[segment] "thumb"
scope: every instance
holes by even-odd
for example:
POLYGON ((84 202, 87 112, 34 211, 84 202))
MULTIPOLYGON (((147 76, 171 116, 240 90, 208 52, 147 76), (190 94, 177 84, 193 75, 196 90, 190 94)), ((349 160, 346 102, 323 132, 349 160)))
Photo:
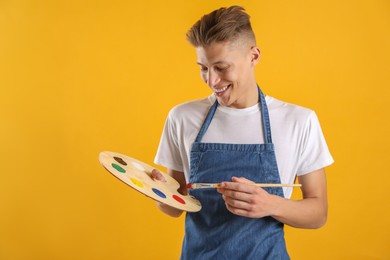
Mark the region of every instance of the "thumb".
POLYGON ((153 169, 151 173, 151 175, 152 179, 164 182, 166 182, 166 180, 162 173, 158 170, 157 169, 153 169))

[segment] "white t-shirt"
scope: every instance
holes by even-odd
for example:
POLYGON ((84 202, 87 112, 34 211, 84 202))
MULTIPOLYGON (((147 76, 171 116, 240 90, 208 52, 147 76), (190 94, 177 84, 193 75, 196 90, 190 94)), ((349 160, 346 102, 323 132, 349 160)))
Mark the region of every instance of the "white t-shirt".
MULTIPOLYGON (((269 112, 272 138, 274 145, 281 183, 290 184, 294 183, 295 177, 309 173, 327 166, 333 163, 333 159, 328 149, 317 117, 314 111, 295 105, 280 101, 269 96, 265 97, 269 112)), ((215 103, 215 95, 206 98, 181 104, 173 108, 168 115, 155 159, 155 163, 170 169, 184 172, 187 183, 189 179, 190 157, 191 147, 199 131, 210 108, 215 103)), ((242 109, 236 109, 219 105, 210 125, 201 142, 208 143, 220 143, 255 144, 264 143, 263 125, 261 117, 260 104, 242 109)), ((291 197, 292 188, 283 188, 286 199, 291 197)))

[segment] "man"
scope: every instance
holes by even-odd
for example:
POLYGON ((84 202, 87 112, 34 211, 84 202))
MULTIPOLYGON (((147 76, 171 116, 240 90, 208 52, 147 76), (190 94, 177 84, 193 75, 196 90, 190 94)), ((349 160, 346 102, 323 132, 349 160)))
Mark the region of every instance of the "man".
MULTIPOLYGON (((269 96, 264 96, 257 85, 254 70, 260 58, 260 51, 256 44, 255 36, 252 30, 249 18, 242 7, 234 6, 227 8, 222 8, 202 17, 187 33, 187 39, 196 48, 197 60, 202 78, 214 93, 209 97, 176 106, 169 113, 156 157, 155 163, 167 167, 168 173, 180 183, 179 193, 187 194, 186 183, 221 183, 220 188, 191 190, 190 194, 200 200, 203 209, 196 213, 186 213, 186 230, 181 259, 289 259, 285 244, 283 228, 284 224, 301 228, 318 228, 325 224, 327 216, 326 178, 323 168, 333 163, 315 113, 308 109, 283 102, 269 96), (255 183, 275 183, 292 184, 297 176, 302 187, 303 200, 290 200, 291 188, 261 188, 251 184, 255 183)), ((159 208, 168 215, 176 217, 181 215, 182 211, 158 202, 159 208)), ((152 174, 155 179, 164 181, 163 175, 155 169, 152 174)))

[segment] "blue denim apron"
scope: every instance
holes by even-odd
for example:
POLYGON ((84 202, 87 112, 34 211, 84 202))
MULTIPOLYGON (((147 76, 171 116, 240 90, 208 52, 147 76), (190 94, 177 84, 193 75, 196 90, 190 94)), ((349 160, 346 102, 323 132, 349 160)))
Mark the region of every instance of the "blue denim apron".
MULTIPOLYGON (((214 189, 190 190, 190 194, 200 200, 202 207, 201 211, 196 213, 187 213, 186 217, 185 230, 181 259, 273 259, 289 259, 284 238, 283 224, 271 217, 253 219, 236 215, 228 211, 221 195, 214 189)), ((257 183, 280 183, 280 179, 272 141, 268 111, 263 93, 259 90, 259 97, 265 140, 265 144, 237 144, 215 143, 201 143, 201 140, 210 124, 218 105, 217 101, 212 106, 195 141, 192 146, 190 157, 190 183, 219 183, 225 181, 231 181, 232 176, 244 177, 257 183)), ((266 188, 267 192, 280 196, 284 196, 282 188, 266 188)))

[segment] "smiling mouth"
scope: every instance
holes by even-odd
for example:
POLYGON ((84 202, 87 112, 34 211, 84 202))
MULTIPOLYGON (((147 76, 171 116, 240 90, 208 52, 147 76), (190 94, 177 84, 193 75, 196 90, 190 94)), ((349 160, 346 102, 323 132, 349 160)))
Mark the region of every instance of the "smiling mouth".
POLYGON ((228 85, 222 88, 212 88, 215 93, 219 96, 223 94, 222 93, 226 91, 231 85, 231 84, 228 85))

